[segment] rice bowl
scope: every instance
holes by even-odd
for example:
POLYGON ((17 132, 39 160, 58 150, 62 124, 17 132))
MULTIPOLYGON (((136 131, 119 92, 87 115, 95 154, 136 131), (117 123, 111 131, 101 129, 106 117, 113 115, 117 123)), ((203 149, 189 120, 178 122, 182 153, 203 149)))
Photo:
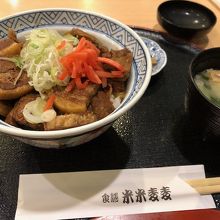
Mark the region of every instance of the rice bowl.
POLYGON ((77 27, 95 34, 106 44, 111 48, 122 48, 126 47, 132 51, 133 55, 132 70, 127 89, 126 95, 122 103, 116 108, 114 112, 102 119, 93 123, 74 128, 64 130, 52 131, 30 131, 9 126, 3 122, 0 122, 0 131, 10 135, 24 142, 38 147, 49 148, 57 148, 65 146, 75 146, 86 142, 98 136, 110 127, 115 120, 135 105, 136 102, 141 98, 148 86, 151 76, 151 59, 147 48, 142 40, 135 32, 125 25, 111 18, 94 13, 77 10, 63 9, 47 9, 45 10, 37 10, 25 12, 5 18, 0 21, 1 30, 0 34, 2 38, 6 36, 8 28, 12 28, 17 32, 18 36, 22 36, 33 28, 40 28, 67 29, 73 27, 77 27))

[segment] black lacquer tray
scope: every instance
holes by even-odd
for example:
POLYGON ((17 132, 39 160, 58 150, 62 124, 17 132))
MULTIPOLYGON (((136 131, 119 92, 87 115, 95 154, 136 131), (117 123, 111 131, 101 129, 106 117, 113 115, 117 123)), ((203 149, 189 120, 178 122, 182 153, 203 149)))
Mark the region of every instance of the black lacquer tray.
MULTIPOLYGON (((161 72, 152 78, 149 87, 137 105, 115 122, 114 126, 101 136, 86 144, 76 147, 57 150, 47 150, 29 146, 11 138, 3 134, 0 134, 0 220, 9 220, 14 218, 16 208, 19 174, 77 171, 131 168, 140 168, 181 165, 204 164, 207 176, 220 176, 220 157, 218 153, 218 147, 214 144, 203 142, 191 126, 185 106, 186 80, 191 59, 201 50, 193 46, 163 34, 144 29, 134 28, 136 32, 157 42, 166 51, 168 60, 167 64, 161 72)), ((217 205, 220 209, 220 195, 213 195, 217 205)))

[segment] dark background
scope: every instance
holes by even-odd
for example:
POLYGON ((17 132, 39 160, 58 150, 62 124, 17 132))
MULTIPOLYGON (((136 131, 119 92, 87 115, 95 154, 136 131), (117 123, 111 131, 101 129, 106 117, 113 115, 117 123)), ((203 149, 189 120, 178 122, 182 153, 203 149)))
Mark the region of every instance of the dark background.
MULTIPOLYGON (((146 30, 145 35, 159 43, 162 48, 166 51, 168 59, 167 65, 159 74, 153 77, 147 90, 139 102, 128 112, 114 123, 114 126, 102 135, 89 143, 76 147, 58 150, 54 149, 48 150, 33 147, 22 143, 3 134, 0 134, 0 220, 7 220, 14 219, 17 201, 17 195, 19 174, 42 173, 72 171, 100 170, 109 169, 134 168, 141 168, 167 166, 199 164, 204 164, 207 176, 216 176, 220 175, 220 165, 218 145, 203 141, 192 127, 184 104, 186 89, 186 81, 189 65, 192 59, 200 50, 174 39, 164 35, 146 30)), ((219 208, 220 195, 214 195, 215 202, 219 208)))

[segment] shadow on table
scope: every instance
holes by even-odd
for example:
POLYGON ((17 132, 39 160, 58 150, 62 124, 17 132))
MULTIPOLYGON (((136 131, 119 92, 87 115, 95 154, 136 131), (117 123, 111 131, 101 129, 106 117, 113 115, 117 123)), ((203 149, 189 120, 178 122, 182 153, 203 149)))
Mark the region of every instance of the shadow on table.
MULTIPOLYGON (((62 149, 43 149, 32 147, 30 150, 32 162, 30 166, 32 173, 50 173, 42 175, 48 183, 54 187, 61 193, 71 197, 72 199, 61 201, 57 200, 50 204, 49 200, 38 204, 26 204, 25 209, 38 212, 39 211, 43 212, 46 211, 61 210, 70 207, 77 206, 78 202, 82 202, 86 201, 95 195, 98 194, 114 181, 120 173, 120 169, 125 168, 130 156, 130 150, 113 128, 111 128, 99 137, 88 143, 77 147, 62 149), (117 169, 108 175, 104 175, 99 172, 94 175, 88 172, 86 175, 82 175, 83 172, 73 172, 74 171, 108 170, 112 169, 117 169), (62 172, 59 176, 56 174, 62 172), (79 190, 84 188, 83 192, 79 190), (67 173, 72 171, 73 173, 67 173)), ((40 201, 42 194, 35 193, 34 198, 40 201)), ((49 194, 47 198, 51 198, 49 194)))
POLYGON ((44 173, 76 171, 102 170, 109 169, 120 169, 126 167, 127 161, 129 160, 130 152, 129 148, 117 134, 112 127, 110 129, 100 136, 92 141, 82 145, 70 148, 62 149, 48 149, 48 150, 37 148, 32 147, 32 152, 35 162, 38 166, 34 166, 37 165, 33 163, 33 167, 38 167, 39 170, 35 171, 37 172, 44 173))
POLYGON ((202 37, 185 38, 178 37, 166 32, 161 26, 162 25, 156 24, 155 24, 153 28, 154 31, 160 32, 163 37, 168 39, 168 41, 173 42, 183 42, 191 44, 197 45, 197 47, 202 48, 206 48, 209 42, 209 39, 207 35, 201 36, 202 37))
MULTIPOLYGON (((116 170, 112 171, 104 172, 99 171, 89 172, 71 172, 43 174, 41 177, 38 177, 38 183, 35 182, 35 184, 39 184, 45 187, 40 186, 40 187, 33 186, 34 192, 28 195, 28 191, 24 191, 25 198, 30 198, 26 201, 40 201, 39 203, 34 202, 22 203, 21 201, 21 207, 23 210, 30 211, 32 215, 39 214, 49 214, 49 216, 51 212, 60 212, 59 215, 63 212, 66 213, 70 212, 70 216, 72 215, 76 215, 76 208, 78 213, 85 211, 82 209, 89 206, 91 210, 97 208, 97 205, 104 206, 103 200, 103 196, 106 196, 109 190, 116 188, 108 188, 117 178, 120 174, 122 170, 116 170), (71 213, 73 210, 74 214, 71 213)), ((110 208, 112 204, 108 204, 110 208)))
POLYGON ((203 139, 198 132, 194 129, 190 122, 188 114, 183 114, 175 124, 173 130, 173 134, 174 140, 181 153, 182 153, 185 158, 193 164, 204 164, 205 168, 205 169, 209 174, 214 175, 220 175, 220 166, 219 143, 212 142, 208 141, 204 141, 203 139))

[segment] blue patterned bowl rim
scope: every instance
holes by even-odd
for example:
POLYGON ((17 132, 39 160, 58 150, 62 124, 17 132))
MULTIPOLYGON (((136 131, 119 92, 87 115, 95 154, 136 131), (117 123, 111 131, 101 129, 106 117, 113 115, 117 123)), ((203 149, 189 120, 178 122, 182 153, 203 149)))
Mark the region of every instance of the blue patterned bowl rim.
POLYGON ((122 104, 113 113, 102 119, 93 123, 78 127, 63 130, 51 131, 35 131, 20 129, 12 126, 8 126, 0 120, 0 131, 12 135, 29 138, 58 138, 78 135, 97 129, 113 122, 132 107, 134 106, 144 93, 147 88, 150 81, 152 70, 151 58, 147 47, 139 35, 126 25, 112 18, 98 13, 75 9, 59 8, 50 8, 46 9, 40 9, 21 12, 11 16, 0 19, 0 38, 6 37, 9 26, 12 28, 18 33, 33 29, 33 28, 52 27, 56 28, 59 27, 79 27, 101 33, 115 41, 120 45, 132 50, 134 59, 133 60, 133 76, 136 83, 133 83, 131 89, 122 104))

